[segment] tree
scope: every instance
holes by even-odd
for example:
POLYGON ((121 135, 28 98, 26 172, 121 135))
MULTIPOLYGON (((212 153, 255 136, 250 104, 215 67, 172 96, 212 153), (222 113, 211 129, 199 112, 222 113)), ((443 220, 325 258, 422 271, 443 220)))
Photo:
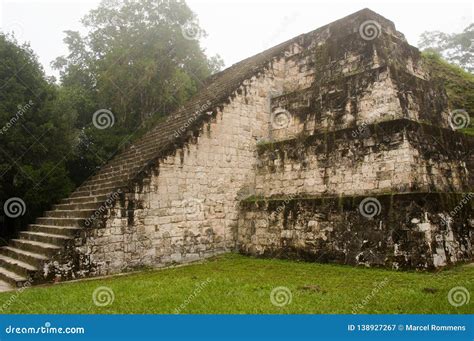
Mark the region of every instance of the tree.
POLYGON ((418 48, 436 53, 440 55, 450 62, 458 65, 472 73, 474 72, 474 24, 471 24, 465 28, 463 32, 459 33, 449 34, 438 31, 425 32, 421 35, 418 48))
POLYGON ((205 78, 222 67, 222 60, 218 57, 207 58, 204 50, 200 47, 199 40, 205 33, 199 26, 196 16, 183 1, 165 0, 105 0, 81 20, 88 32, 84 37, 76 31, 66 31, 65 41, 70 54, 56 59, 52 66, 60 70, 61 80, 64 94, 72 94, 64 98, 69 98, 77 116, 76 128, 80 130, 78 145, 84 152, 80 157, 70 163, 70 168, 77 170, 73 180, 78 184, 114 153, 126 141, 132 140, 138 131, 179 107, 195 93, 205 78), (107 129, 95 129, 91 124, 93 113, 105 109, 112 113, 113 126, 107 129))
POLYGON ((2 211, 3 225, 0 234, 3 238, 12 236, 23 225, 29 222, 53 203, 68 194, 72 188, 66 168, 64 156, 71 154, 71 145, 70 134, 73 120, 68 110, 59 110, 56 101, 58 95, 57 86, 47 81, 36 56, 27 44, 20 46, 14 38, 0 33, 0 182, 0 203, 2 211), (14 205, 8 206, 11 198, 22 214, 17 215, 14 205))

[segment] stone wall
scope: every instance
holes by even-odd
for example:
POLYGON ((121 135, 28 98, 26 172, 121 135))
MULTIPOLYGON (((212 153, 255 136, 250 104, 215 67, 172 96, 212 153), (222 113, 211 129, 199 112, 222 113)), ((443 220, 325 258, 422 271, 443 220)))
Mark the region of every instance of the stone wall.
POLYGON ((256 196, 266 197, 301 194, 320 195, 354 195, 417 191, 460 192, 469 190, 469 172, 467 166, 467 159, 472 152, 473 140, 443 129, 434 129, 427 125, 418 124, 408 120, 393 120, 374 125, 361 126, 356 129, 345 129, 332 133, 315 135, 276 142, 259 143, 258 148, 258 156, 256 184, 256 196))
POLYGON ((403 37, 392 31, 389 25, 382 29, 379 38, 368 41, 362 39, 358 31, 325 35, 320 33, 311 40, 302 41, 293 54, 287 58, 287 68, 286 75, 299 79, 298 86, 286 86, 284 93, 280 96, 273 96, 271 103, 273 118, 286 114, 287 118, 275 121, 269 138, 276 140, 291 138, 301 134, 310 134, 331 131, 384 121, 404 118, 427 123, 449 129, 449 115, 446 95, 442 85, 430 82, 429 75, 425 72, 419 51, 409 45, 403 37))
POLYGON ((266 200, 246 200, 242 205, 242 214, 239 223, 239 252, 256 256, 303 259, 308 261, 331 262, 343 264, 392 267, 398 269, 426 269, 453 264, 460 261, 469 261, 473 256, 472 246, 474 242, 474 222, 472 218, 473 200, 474 194, 454 195, 428 193, 383 195, 371 197, 369 203, 365 197, 296 198, 291 196, 266 200), (360 211, 365 206, 366 211, 360 211))

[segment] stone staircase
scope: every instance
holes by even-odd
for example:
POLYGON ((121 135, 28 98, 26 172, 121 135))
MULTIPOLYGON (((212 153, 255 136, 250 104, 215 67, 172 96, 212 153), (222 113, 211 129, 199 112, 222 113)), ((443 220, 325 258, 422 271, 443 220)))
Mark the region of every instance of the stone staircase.
POLYGON ((91 216, 107 199, 109 195, 121 188, 125 188, 147 167, 152 164, 156 158, 171 154, 191 137, 188 133, 202 128, 202 123, 213 117, 203 113, 227 102, 233 92, 238 90, 244 81, 258 74, 276 56, 281 55, 294 43, 300 40, 299 36, 238 63, 223 71, 210 77, 204 82, 203 87, 186 105, 175 112, 139 139, 130 147, 118 154, 102 168, 79 187, 68 198, 63 199, 42 217, 36 219, 35 223, 28 226, 27 230, 20 233, 17 239, 11 240, 8 246, 0 247, 0 289, 6 283, 15 287, 22 287, 29 279, 41 277, 38 272, 43 271, 43 264, 54 255, 64 248, 65 242, 73 238, 78 229, 83 228, 85 220, 91 216), (176 131, 182 132, 181 136, 174 136, 176 131), (186 133, 182 131, 183 127, 188 127, 186 133))
POLYGON ((86 181, 67 198, 63 199, 50 210, 45 212, 43 217, 37 218, 34 224, 30 224, 26 231, 20 232, 17 239, 12 239, 8 246, 0 247, 0 285, 5 291, 6 283, 12 287, 22 287, 29 279, 37 278, 38 272, 42 270, 44 263, 64 247, 65 242, 73 238, 78 229, 83 228, 86 219, 91 217, 94 213, 108 198, 111 194, 124 187, 159 154, 161 149, 156 142, 161 129, 155 129, 129 148, 114 158, 97 173, 86 181))

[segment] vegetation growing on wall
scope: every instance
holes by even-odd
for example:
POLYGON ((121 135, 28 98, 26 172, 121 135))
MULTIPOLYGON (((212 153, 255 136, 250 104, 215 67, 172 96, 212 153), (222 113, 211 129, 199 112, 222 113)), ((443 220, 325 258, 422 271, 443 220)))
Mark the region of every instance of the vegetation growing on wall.
POLYGON ((463 130, 463 132, 470 135, 474 135, 474 75, 453 64, 451 64, 446 61, 436 53, 427 51, 422 54, 426 65, 435 81, 442 82, 446 89, 450 106, 452 110, 457 109, 462 109, 468 112, 471 117, 471 122, 469 127, 463 130))

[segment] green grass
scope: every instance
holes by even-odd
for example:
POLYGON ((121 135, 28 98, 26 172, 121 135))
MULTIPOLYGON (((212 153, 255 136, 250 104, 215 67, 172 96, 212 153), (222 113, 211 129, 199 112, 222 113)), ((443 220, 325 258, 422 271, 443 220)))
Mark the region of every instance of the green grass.
POLYGON ((457 308, 451 305, 447 298, 450 289, 461 285, 474 294, 474 266, 459 266, 435 273, 407 272, 270 259, 257 259, 234 254, 228 254, 197 264, 169 269, 148 271, 122 276, 29 288, 18 295, 13 292, 0 293, 0 306, 7 305, 3 313, 153 313, 175 313, 175 309, 183 305, 180 313, 266 313, 270 314, 291 313, 351 313, 355 305, 362 304, 356 313, 474 313, 474 296, 469 303, 457 308), (292 302, 282 307, 271 304, 270 295, 274 287, 285 286, 292 292, 292 302), (102 307, 95 305, 92 298, 94 290, 100 286, 112 288, 115 297, 112 304, 102 307), (374 292, 364 305, 362 301, 374 292), (202 282, 201 290, 196 290, 202 282), (194 297, 185 302, 194 293, 194 297))

